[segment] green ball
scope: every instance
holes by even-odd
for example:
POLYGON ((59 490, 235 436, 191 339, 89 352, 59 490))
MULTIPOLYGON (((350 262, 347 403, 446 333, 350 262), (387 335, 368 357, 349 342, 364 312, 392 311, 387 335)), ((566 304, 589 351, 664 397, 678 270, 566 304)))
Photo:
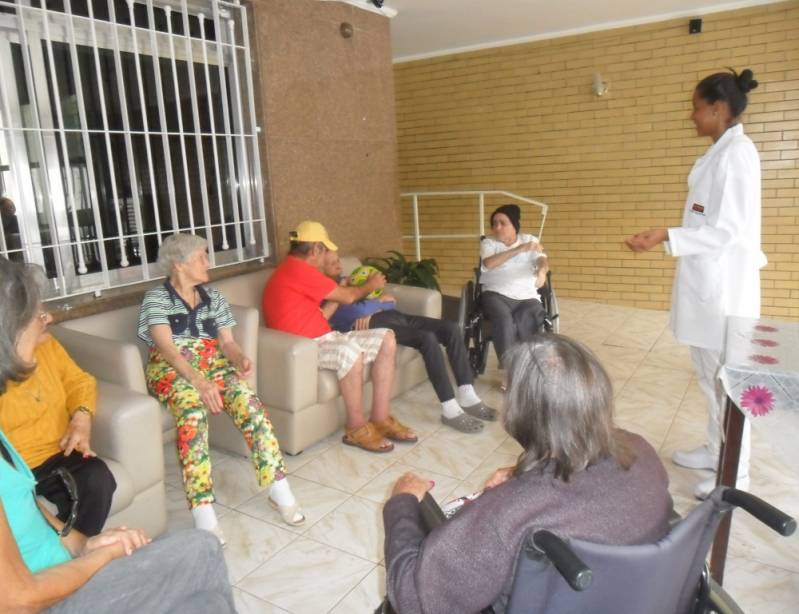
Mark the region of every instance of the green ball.
MULTIPOLYGON (((363 285, 372 274, 381 272, 373 266, 366 265, 362 265, 353 270, 349 277, 349 285, 357 287, 363 285)), ((378 288, 365 297, 367 299, 374 299, 379 297, 383 293, 383 288, 378 288)))

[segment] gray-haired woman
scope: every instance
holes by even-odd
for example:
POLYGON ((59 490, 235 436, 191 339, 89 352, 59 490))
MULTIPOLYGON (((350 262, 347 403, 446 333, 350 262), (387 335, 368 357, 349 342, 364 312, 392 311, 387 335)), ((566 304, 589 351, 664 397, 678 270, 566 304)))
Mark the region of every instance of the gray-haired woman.
POLYGON ((613 428, 613 397, 610 379, 594 355, 586 347, 562 335, 535 335, 531 341, 519 344, 506 353, 509 378, 508 408, 503 420, 506 430, 523 448, 516 465, 498 470, 487 483, 485 491, 426 537, 418 504, 432 483, 407 473, 395 485, 393 495, 384 508, 387 587, 390 602, 403 614, 421 613, 478 612, 492 604, 498 612, 510 592, 515 563, 523 539, 530 529, 548 529, 558 534, 604 544, 650 544, 665 535, 672 506, 666 472, 654 449, 637 435, 613 428))
POLYGON ((289 486, 282 455, 264 406, 244 379, 252 373, 252 363, 233 338, 232 329, 235 324, 229 305, 220 292, 203 284, 207 282, 209 265, 206 240, 195 235, 176 234, 165 239, 159 251, 159 262, 168 276, 165 283, 146 292, 139 314, 138 335, 150 348, 146 377, 149 389, 173 413, 177 428, 176 444, 183 471, 184 489, 197 527, 213 532, 224 542, 212 504, 214 499, 209 453, 207 410, 214 414, 226 411, 245 437, 260 486, 270 486, 269 500, 287 524, 297 526, 304 523, 305 518, 289 486))
MULTIPOLYGON (((0 430, 0 576, 3 580, 3 589, 0 593, 0 612, 48 610, 60 614, 110 610, 118 614, 141 612, 196 612, 222 614, 235 611, 225 563, 219 543, 207 533, 195 530, 183 531, 152 542, 140 530, 124 528, 106 530, 90 539, 75 530, 65 529, 64 524, 36 503, 34 475, 0 430)), ((0 258, 0 396, 10 380, 23 381, 35 366, 30 359, 45 325, 41 318, 40 292, 35 268, 0 258)))

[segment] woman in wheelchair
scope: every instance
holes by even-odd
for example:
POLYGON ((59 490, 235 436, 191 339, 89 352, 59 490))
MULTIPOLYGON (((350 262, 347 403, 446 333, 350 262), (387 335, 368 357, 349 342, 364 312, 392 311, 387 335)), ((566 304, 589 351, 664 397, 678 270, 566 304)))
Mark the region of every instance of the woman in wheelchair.
POLYGON ((548 263, 543 247, 535 236, 520 232, 520 209, 517 205, 509 204, 498 207, 491 215, 491 224, 493 236, 484 238, 481 243, 481 259, 480 282, 483 288, 481 306, 493 325, 493 340, 500 366, 504 367, 503 354, 517 341, 527 341, 542 328, 546 315, 537 290, 546 283, 548 263))
POLYGON ((603 544, 618 545, 653 543, 666 534, 672 507, 666 472, 654 449, 640 436, 614 428, 612 387, 607 374, 592 352, 577 342, 557 334, 539 334, 509 350, 505 358, 509 376, 508 408, 504 416, 504 428, 523 448, 515 466, 498 469, 479 496, 466 503, 461 511, 426 535, 419 503, 433 484, 409 472, 398 481, 384 509, 386 569, 388 598, 398 614, 425 613, 477 612, 493 604, 495 612, 502 612, 511 588, 515 564, 523 539, 531 529, 547 529, 557 534, 603 544))

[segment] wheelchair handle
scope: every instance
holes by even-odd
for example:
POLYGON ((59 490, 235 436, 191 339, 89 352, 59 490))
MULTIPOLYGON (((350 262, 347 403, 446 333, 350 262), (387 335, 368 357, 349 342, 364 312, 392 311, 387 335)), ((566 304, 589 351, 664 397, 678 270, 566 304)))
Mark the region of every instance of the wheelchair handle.
POLYGON ((728 488, 723 492, 722 500, 734 506, 740 507, 782 536, 790 536, 796 531, 797 523, 795 519, 756 496, 744 491, 733 488, 728 488))
POLYGON ((583 591, 591 585, 593 578, 593 572, 572 550, 566 542, 548 530, 540 530, 535 532, 532 539, 533 545, 547 557, 570 586, 576 591, 583 591))

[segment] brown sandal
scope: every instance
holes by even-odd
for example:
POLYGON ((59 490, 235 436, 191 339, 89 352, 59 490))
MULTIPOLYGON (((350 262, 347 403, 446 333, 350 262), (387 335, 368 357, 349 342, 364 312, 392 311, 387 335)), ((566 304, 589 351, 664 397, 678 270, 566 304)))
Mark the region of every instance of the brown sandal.
POLYGON ((410 443, 418 442, 418 436, 408 427, 401 423, 390 415, 386 420, 373 423, 380 434, 388 439, 399 442, 410 443))
POLYGON ((356 429, 345 429, 345 434, 342 438, 343 444, 354 446, 370 452, 381 453, 386 453, 393 450, 394 445, 389 442, 388 446, 383 445, 386 441, 378 428, 372 422, 368 422, 364 425, 356 429))

